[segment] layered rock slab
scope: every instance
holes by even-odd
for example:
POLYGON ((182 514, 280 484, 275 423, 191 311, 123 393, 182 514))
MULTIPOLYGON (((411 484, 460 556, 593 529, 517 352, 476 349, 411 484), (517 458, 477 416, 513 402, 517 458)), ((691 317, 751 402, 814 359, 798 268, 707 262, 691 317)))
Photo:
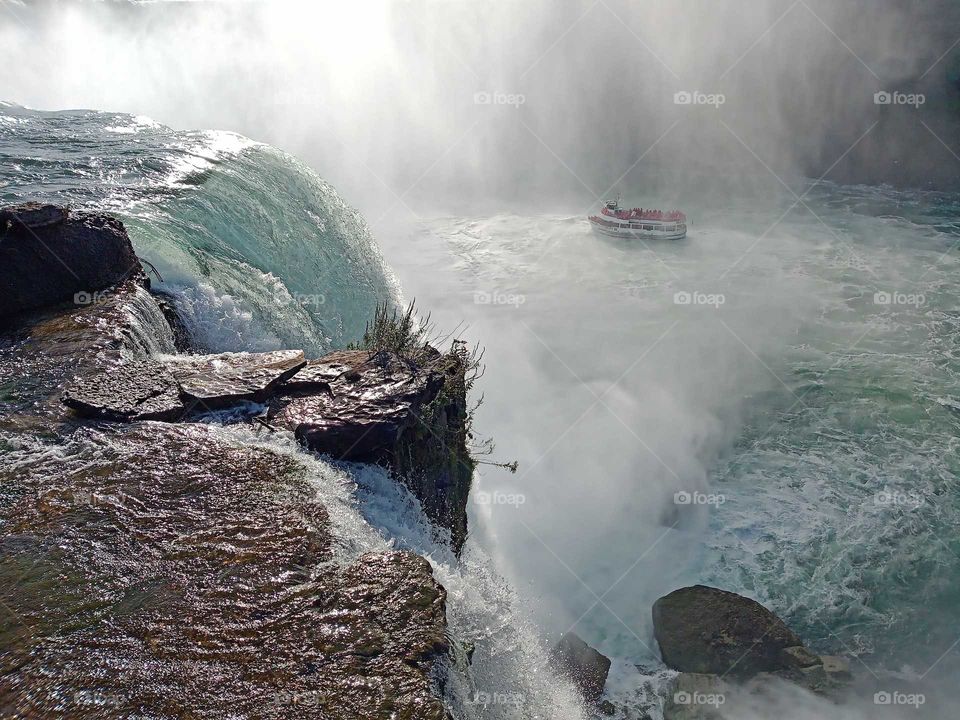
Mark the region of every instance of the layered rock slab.
POLYGON ((382 352, 371 355, 366 351, 339 352, 332 363, 327 356, 305 368, 304 375, 295 377, 291 384, 293 389, 306 385, 304 378, 324 378, 329 392, 296 395, 278 403, 271 416, 278 423, 294 430, 298 439, 309 448, 334 456, 335 459, 396 465, 399 442, 405 429, 416 425, 423 410, 436 396, 443 383, 442 377, 430 371, 422 371, 413 364, 392 353, 382 352))
POLYGON ((306 363, 302 350, 284 350, 264 353, 224 353, 208 355, 183 355, 164 358, 164 364, 180 385, 184 399, 189 409, 206 410, 216 410, 246 402, 262 403, 269 399, 277 387, 298 372, 306 363))
POLYGON ((79 379, 66 390, 62 399, 63 403, 83 416, 116 421, 160 420, 171 421, 181 417, 186 409, 181 397, 180 385, 166 367, 155 360, 145 358, 121 364, 107 372, 98 373, 79 379))

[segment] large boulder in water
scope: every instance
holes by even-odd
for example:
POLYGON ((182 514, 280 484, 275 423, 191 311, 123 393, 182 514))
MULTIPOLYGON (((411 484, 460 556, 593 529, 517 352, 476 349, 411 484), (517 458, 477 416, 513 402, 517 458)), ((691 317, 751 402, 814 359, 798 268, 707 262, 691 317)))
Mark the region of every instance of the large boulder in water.
POLYGON ((69 211, 59 206, 27 203, 0 209, 0 318, 26 311, 43 308, 72 299, 79 304, 88 304, 98 291, 115 286, 130 278, 143 277, 143 271, 124 227, 120 221, 104 214, 69 211))
POLYGON ((820 664, 820 659, 805 648, 801 639, 774 614, 755 601, 737 594, 706 586, 698 585, 677 590, 657 600, 653 607, 654 634, 660 648, 663 661, 673 669, 686 672, 745 678, 761 673, 793 673, 820 664))
POLYGON ((558 672, 572 680, 587 701, 596 702, 602 695, 611 664, 610 660, 589 645, 573 632, 566 632, 551 652, 551 659, 558 672))

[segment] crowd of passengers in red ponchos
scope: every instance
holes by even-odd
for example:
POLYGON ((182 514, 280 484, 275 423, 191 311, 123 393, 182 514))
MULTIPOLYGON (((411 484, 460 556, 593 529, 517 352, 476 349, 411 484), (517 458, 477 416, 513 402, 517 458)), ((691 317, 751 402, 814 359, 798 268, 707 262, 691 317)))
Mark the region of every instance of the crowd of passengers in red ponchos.
POLYGON ((638 219, 651 220, 676 221, 685 222, 686 218, 685 214, 679 211, 672 211, 646 210, 639 208, 635 208, 628 210, 619 210, 613 211, 607 208, 603 208, 601 212, 605 215, 612 216, 622 220, 638 219))

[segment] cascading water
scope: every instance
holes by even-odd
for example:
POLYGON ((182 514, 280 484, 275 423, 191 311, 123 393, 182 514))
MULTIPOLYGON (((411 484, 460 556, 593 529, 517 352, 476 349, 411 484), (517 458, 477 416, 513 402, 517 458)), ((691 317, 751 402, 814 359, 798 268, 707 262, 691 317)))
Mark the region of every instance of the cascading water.
POLYGON ((124 220, 139 255, 154 265, 162 279, 155 287, 174 293, 198 343, 214 351, 301 347, 311 355, 342 345, 358 337, 377 302, 398 300, 399 290, 360 214, 346 205, 333 188, 293 158, 272 148, 228 132, 176 132, 143 117, 88 111, 39 112, 7 104, 1 111, 0 132, 4 162, 0 172, 0 191, 5 202, 28 198, 109 209, 124 220))
MULTIPOLYGON (((607 692, 627 717, 658 716, 665 672, 651 638, 650 608, 655 598, 680 585, 703 581, 757 598, 782 615, 817 651, 853 654, 855 671, 869 683, 924 678, 934 693, 948 694, 940 680, 956 668, 948 627, 959 594, 957 552, 957 331, 955 259, 957 197, 819 184, 808 195, 816 216, 799 209, 771 228, 786 206, 687 207, 691 238, 680 245, 645 247, 592 237, 582 215, 441 217, 383 231, 382 244, 408 290, 443 329, 467 321, 469 337, 487 346, 488 368, 476 425, 499 443, 496 458, 521 461, 517 476, 481 469, 471 509, 471 536, 461 562, 435 541, 415 501, 380 470, 359 466, 346 473, 299 451, 290 439, 270 439, 234 425, 216 430, 239 445, 257 446, 301 464, 331 512, 344 557, 393 544, 427 555, 449 595, 448 612, 455 648, 444 690, 457 715, 470 718, 575 718, 583 714, 569 685, 554 679, 546 664, 547 639, 571 627, 615 661, 607 692)), ((84 111, 43 113, 6 105, 0 109, 1 200, 37 198, 108 208, 124 219, 139 254, 154 265, 201 345, 217 351, 302 347, 314 355, 357 338, 376 301, 399 300, 398 286, 359 216, 311 171, 274 149, 228 133, 176 133, 145 118, 84 111)), ((739 717, 868 717, 859 703, 829 709, 784 690, 766 705, 738 709, 739 717)), ((636 196, 628 204, 650 206, 654 199, 636 196)))
MULTIPOLYGON (((786 690, 749 707, 725 708, 724 717, 875 717, 874 693, 920 683, 928 701, 918 716, 936 718, 954 701, 946 679, 955 669, 955 633, 949 628, 960 591, 958 584, 956 428, 956 260, 949 254, 958 237, 955 195, 821 184, 808 185, 810 211, 800 208, 774 224, 793 200, 784 196, 782 205, 686 206, 692 227, 687 243, 643 245, 591 236, 584 217, 515 214, 437 218, 380 238, 407 291, 415 294, 441 324, 463 320, 485 341, 490 362, 477 425, 495 432, 500 456, 521 461, 517 478, 480 469, 476 491, 504 501, 474 506, 481 542, 535 613, 539 626, 559 633, 571 627, 616 659, 607 694, 642 708, 649 695, 636 689, 660 683, 649 609, 656 598, 679 586, 704 583, 746 594, 774 609, 818 651, 851 656, 858 686, 849 702, 836 708, 786 690), (424 281, 423 264, 455 272, 424 281)), ((917 717, 912 708, 881 708, 892 717, 917 717)), ((629 204, 651 206, 651 198, 636 197, 629 204)))

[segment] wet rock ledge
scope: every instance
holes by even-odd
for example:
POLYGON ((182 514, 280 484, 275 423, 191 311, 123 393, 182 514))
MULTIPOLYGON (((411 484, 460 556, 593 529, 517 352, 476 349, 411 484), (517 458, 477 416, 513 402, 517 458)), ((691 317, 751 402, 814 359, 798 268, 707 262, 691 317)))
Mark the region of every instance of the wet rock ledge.
POLYGON ((298 349, 270 353, 178 354, 168 306, 154 296, 121 222, 105 215, 32 204, 0 209, 0 450, 12 461, 0 464, 0 607, 0 715, 15 717, 92 717, 447 718, 437 685, 447 648, 444 589, 433 579, 429 563, 410 552, 370 554, 348 563, 336 559, 338 543, 326 510, 294 461, 262 447, 240 447, 214 424, 193 422, 203 413, 242 406, 260 408, 262 424, 291 430, 304 447, 337 460, 382 463, 405 483, 459 551, 466 537, 466 505, 473 465, 466 448, 466 356, 456 348, 411 358, 385 348, 352 349, 308 361, 298 349))

